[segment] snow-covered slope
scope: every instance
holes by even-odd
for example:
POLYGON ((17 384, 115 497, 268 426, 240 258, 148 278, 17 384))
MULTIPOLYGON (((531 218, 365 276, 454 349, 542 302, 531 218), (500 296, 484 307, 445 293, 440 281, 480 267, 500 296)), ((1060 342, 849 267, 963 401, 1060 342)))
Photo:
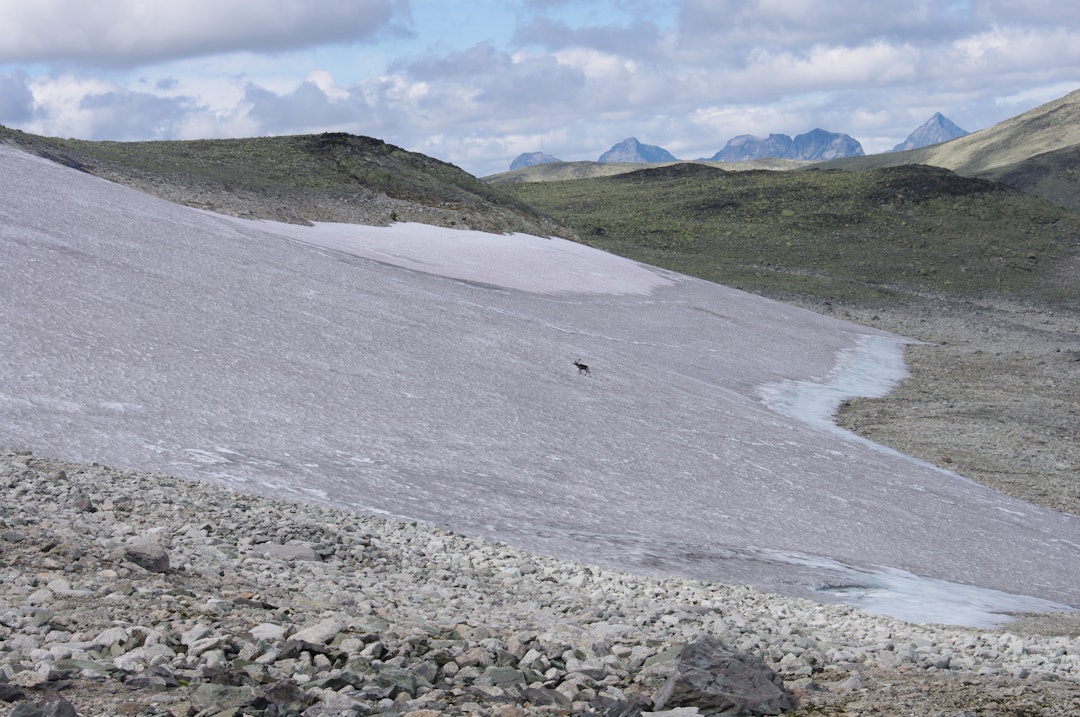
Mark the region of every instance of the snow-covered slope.
MULTIPOLYGON (((836 402, 850 384, 874 392, 903 372, 896 358, 901 339, 709 283, 654 269, 561 240, 446 231, 428 227, 296 226, 240 221, 180 207, 4 147, 0 151, 0 444, 63 458, 155 470, 279 496, 425 521, 556 555, 639 571, 679 573, 827 599, 889 598, 902 585, 933 586, 933 603, 963 594, 929 578, 1080 605, 1080 520, 1026 504, 852 437, 821 422, 821 394, 836 402), (591 376, 579 374, 574 359, 590 364, 591 376)), ((1048 607, 975 590, 992 610, 1048 607)), ((919 597, 911 617, 944 619, 919 597)))

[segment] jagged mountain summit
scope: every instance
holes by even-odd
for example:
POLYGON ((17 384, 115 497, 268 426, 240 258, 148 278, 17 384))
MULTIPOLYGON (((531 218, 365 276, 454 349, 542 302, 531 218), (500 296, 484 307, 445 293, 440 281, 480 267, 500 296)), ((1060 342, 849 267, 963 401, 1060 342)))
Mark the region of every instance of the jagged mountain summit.
POLYGON ((766 138, 760 138, 750 135, 740 135, 728 141, 725 147, 710 158, 711 161, 738 162, 769 158, 791 159, 810 161, 825 161, 842 157, 863 156, 864 152, 860 143, 848 134, 830 132, 819 128, 792 138, 784 134, 771 134, 766 138))
POLYGON ((733 162, 739 162, 767 158, 787 158, 792 154, 793 141, 790 136, 783 134, 771 134, 764 139, 748 134, 743 134, 729 140, 724 149, 714 155, 711 159, 716 161, 733 162))
POLYGON ((902 151, 929 146, 968 135, 968 131, 962 129, 938 111, 928 120, 909 135, 905 141, 895 146, 892 151, 902 151))
POLYGON ((542 152, 520 153, 512 162, 509 169, 514 170, 539 164, 556 163, 563 161, 558 158, 542 152))
POLYGON ((676 157, 662 147, 642 144, 636 138, 631 137, 615 145, 599 157, 598 162, 602 163, 615 162, 635 162, 646 163, 678 161, 676 157))

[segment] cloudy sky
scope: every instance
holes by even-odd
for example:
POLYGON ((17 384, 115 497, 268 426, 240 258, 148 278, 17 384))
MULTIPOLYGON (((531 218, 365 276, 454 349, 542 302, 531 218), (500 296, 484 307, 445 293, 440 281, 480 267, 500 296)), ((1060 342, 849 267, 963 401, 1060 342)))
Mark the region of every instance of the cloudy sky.
POLYGON ((630 135, 687 159, 711 156, 737 134, 802 133, 817 127, 854 136, 868 153, 888 150, 938 110, 966 130, 978 130, 1080 88, 1080 3, 1048 0, 345 0, 0 0, 0 124, 43 135, 118 140, 209 138, 344 131, 371 136, 454 163, 478 176, 504 171, 521 152, 543 151, 565 160, 594 159, 630 135))

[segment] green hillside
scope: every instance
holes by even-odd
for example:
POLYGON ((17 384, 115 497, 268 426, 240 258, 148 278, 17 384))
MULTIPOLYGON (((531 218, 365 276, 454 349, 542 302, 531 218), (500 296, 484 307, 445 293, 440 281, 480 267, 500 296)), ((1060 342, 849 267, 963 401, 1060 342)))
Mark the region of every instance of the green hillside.
POLYGON ((0 141, 64 164, 176 202, 228 214, 292 222, 335 221, 380 225, 396 221, 412 221, 497 232, 517 231, 542 235, 565 234, 563 230, 511 195, 476 178, 453 165, 370 138, 340 133, 257 138, 175 141, 115 142, 46 138, 0 127, 0 141))
POLYGON ((484 181, 493 184, 529 182, 563 181, 573 179, 584 179, 622 174, 640 170, 660 168, 689 163, 734 171, 763 170, 773 170, 780 171, 800 168, 812 164, 806 161, 772 158, 735 163, 716 162, 705 160, 682 160, 675 162, 640 163, 583 161, 573 162, 554 162, 534 165, 486 177, 484 181))
POLYGON ((596 179, 504 185, 508 191, 575 230, 584 242, 637 260, 773 296, 807 295, 848 300, 886 300, 913 293, 956 295, 1021 294, 1055 300, 1078 296, 1078 289, 1070 274, 1080 247, 1080 218, 1057 206, 1001 185, 928 166, 901 166, 857 172, 807 170, 791 172, 730 172, 695 164, 682 164, 596 179))

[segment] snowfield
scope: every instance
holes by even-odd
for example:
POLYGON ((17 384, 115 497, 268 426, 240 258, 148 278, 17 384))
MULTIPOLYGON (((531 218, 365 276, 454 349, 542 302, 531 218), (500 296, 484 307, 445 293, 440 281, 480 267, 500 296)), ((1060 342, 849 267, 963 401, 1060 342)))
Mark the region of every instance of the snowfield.
POLYGON ((279 497, 431 523, 552 555, 638 572, 679 574, 829 601, 844 601, 916 621, 992 624, 1005 612, 1061 610, 1080 604, 1080 519, 1031 505, 845 433, 828 420, 839 401, 850 395, 880 395, 903 376, 902 338, 636 263, 567 241, 403 225, 386 228, 324 224, 308 227, 239 220, 181 207, 0 145, 0 445, 64 459, 157 471, 279 497), (578 374, 574 359, 590 364, 592 376, 578 374))

